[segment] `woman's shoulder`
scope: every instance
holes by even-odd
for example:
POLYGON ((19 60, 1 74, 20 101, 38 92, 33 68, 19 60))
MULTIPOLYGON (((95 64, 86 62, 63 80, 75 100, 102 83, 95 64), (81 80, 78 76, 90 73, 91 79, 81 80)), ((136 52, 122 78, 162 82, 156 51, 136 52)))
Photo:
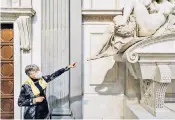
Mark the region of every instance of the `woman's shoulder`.
POLYGON ((24 83, 23 82, 22 87, 30 87, 30 85, 26 83, 24 83))
POLYGON ((27 81, 26 79, 22 85, 22 88, 28 89, 31 85, 29 84, 31 84, 29 79, 27 79, 27 81))
POLYGON ((22 89, 23 91, 31 88, 29 84, 23 83, 21 87, 21 91, 22 89))
POLYGON ((25 83, 23 85, 22 83, 21 90, 21 91, 25 93, 26 94, 32 94, 32 90, 30 85, 25 83))
POLYGON ((32 82, 30 78, 27 79, 23 82, 22 87, 26 87, 24 88, 29 87, 31 86, 31 82, 32 82))

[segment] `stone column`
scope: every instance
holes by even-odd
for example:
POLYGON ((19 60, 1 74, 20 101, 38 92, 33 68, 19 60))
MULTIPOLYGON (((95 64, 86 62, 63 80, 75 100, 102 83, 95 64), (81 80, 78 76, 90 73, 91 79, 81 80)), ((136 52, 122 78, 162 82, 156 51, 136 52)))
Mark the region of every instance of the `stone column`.
MULTIPOLYGON (((42 67, 43 74, 50 74, 59 69, 65 67, 70 64, 69 51, 69 0, 42 0, 41 20, 42 26, 41 24, 42 30, 42 39, 41 43, 42 45, 41 47, 42 55, 41 59, 42 67)), ((69 71, 67 71, 67 72, 63 74, 49 83, 49 85, 47 89, 47 94, 50 108, 52 111, 53 109, 52 114, 57 115, 70 115, 71 113, 69 108, 70 108, 69 98, 70 90, 69 75, 69 71)))
POLYGON ((142 106, 150 112, 157 117, 163 115, 161 114, 166 114, 166 110, 164 110, 164 104, 165 94, 168 84, 171 83, 171 71, 168 65, 157 65, 154 78, 151 80, 140 80, 141 96, 141 100, 140 102, 142 106))

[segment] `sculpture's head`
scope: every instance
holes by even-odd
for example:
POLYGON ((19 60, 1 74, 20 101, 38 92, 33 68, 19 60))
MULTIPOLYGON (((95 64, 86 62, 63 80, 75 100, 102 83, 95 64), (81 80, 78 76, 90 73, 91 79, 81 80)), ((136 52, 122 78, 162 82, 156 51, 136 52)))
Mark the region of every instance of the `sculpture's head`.
POLYGON ((147 9, 154 0, 139 0, 147 9))
POLYGON ((167 1, 165 1, 164 4, 163 3, 161 8, 160 11, 161 12, 166 15, 169 15, 172 11, 174 9, 175 5, 167 1))
POLYGON ((26 76, 27 74, 30 78, 34 79, 38 79, 42 78, 42 74, 38 66, 34 64, 30 64, 32 65, 27 65, 25 69, 25 70, 26 76))
POLYGON ((150 14, 154 13, 158 13, 158 9, 159 11, 158 7, 157 2, 155 2, 151 3, 151 5, 149 7, 149 13, 152 13, 150 14))
POLYGON ((150 13, 158 13, 166 15, 164 16, 166 17, 171 13, 175 6, 175 4, 173 4, 167 0, 156 0, 156 2, 153 2, 150 6, 150 13))
POLYGON ((118 15, 113 18, 113 22, 115 25, 116 26, 126 25, 127 20, 124 16, 120 15, 118 15))

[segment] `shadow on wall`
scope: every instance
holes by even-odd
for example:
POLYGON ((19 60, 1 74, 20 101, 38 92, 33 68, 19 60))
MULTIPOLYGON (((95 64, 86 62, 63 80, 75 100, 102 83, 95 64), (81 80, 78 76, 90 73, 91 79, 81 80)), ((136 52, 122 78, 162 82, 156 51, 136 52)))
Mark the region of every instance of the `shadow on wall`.
POLYGON ((128 70, 128 75, 126 81, 125 95, 129 98, 137 98, 139 101, 141 99, 141 95, 140 84, 140 80, 138 79, 134 79, 134 78, 130 73, 128 70))
POLYGON ((112 67, 112 68, 108 70, 106 74, 102 83, 94 85, 95 86, 95 90, 98 94, 103 95, 109 95, 124 94, 130 98, 136 98, 140 99, 141 98, 140 93, 140 82, 139 80, 135 80, 132 75, 131 75, 129 71, 127 77, 126 74, 125 63, 121 62, 115 62, 112 67))
POLYGON ((75 103, 73 102, 80 101, 82 99, 82 95, 76 96, 69 98, 69 96, 68 95, 60 99, 53 95, 50 95, 48 98, 48 103, 51 108, 55 108, 56 107, 56 103, 60 103, 60 105, 64 105, 66 103, 70 101, 70 104, 75 103))
MULTIPOLYGON (((50 111, 50 113, 54 110, 52 109, 59 107, 60 112, 61 111, 63 110, 61 106, 69 102, 71 103, 69 104, 71 104, 77 101, 81 101, 82 99, 82 95, 76 96, 70 98, 68 95, 62 98, 61 99, 56 97, 57 96, 51 95, 48 97, 48 103, 50 111), (59 106, 58 105, 59 102, 59 106)), ((62 116, 59 116, 59 118, 62 118, 62 116)))
MULTIPOLYGON (((115 95, 120 93, 124 93, 123 89, 124 87, 124 79, 122 82, 119 78, 118 72, 119 68, 118 70, 118 64, 119 63, 115 62, 111 69, 108 70, 106 74, 102 83, 100 84, 94 86, 96 86, 95 89, 96 92, 101 95, 115 95)), ((124 70, 123 72, 125 72, 124 70)))

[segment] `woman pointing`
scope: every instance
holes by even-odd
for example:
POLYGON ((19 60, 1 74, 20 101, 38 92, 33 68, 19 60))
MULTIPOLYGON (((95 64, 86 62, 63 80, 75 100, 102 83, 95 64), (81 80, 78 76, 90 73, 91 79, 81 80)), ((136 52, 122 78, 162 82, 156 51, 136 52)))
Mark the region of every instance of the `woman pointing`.
POLYGON ((37 65, 34 64, 26 66, 25 71, 29 78, 25 81, 21 88, 21 91, 18 100, 18 106, 23 107, 21 106, 25 106, 24 115, 24 119, 45 119, 48 115, 49 112, 48 105, 46 98, 46 91, 47 83, 51 81, 65 72, 72 68, 76 67, 76 63, 72 64, 70 64, 70 65, 64 68, 60 69, 56 71, 50 75, 43 76, 42 73, 37 65))

